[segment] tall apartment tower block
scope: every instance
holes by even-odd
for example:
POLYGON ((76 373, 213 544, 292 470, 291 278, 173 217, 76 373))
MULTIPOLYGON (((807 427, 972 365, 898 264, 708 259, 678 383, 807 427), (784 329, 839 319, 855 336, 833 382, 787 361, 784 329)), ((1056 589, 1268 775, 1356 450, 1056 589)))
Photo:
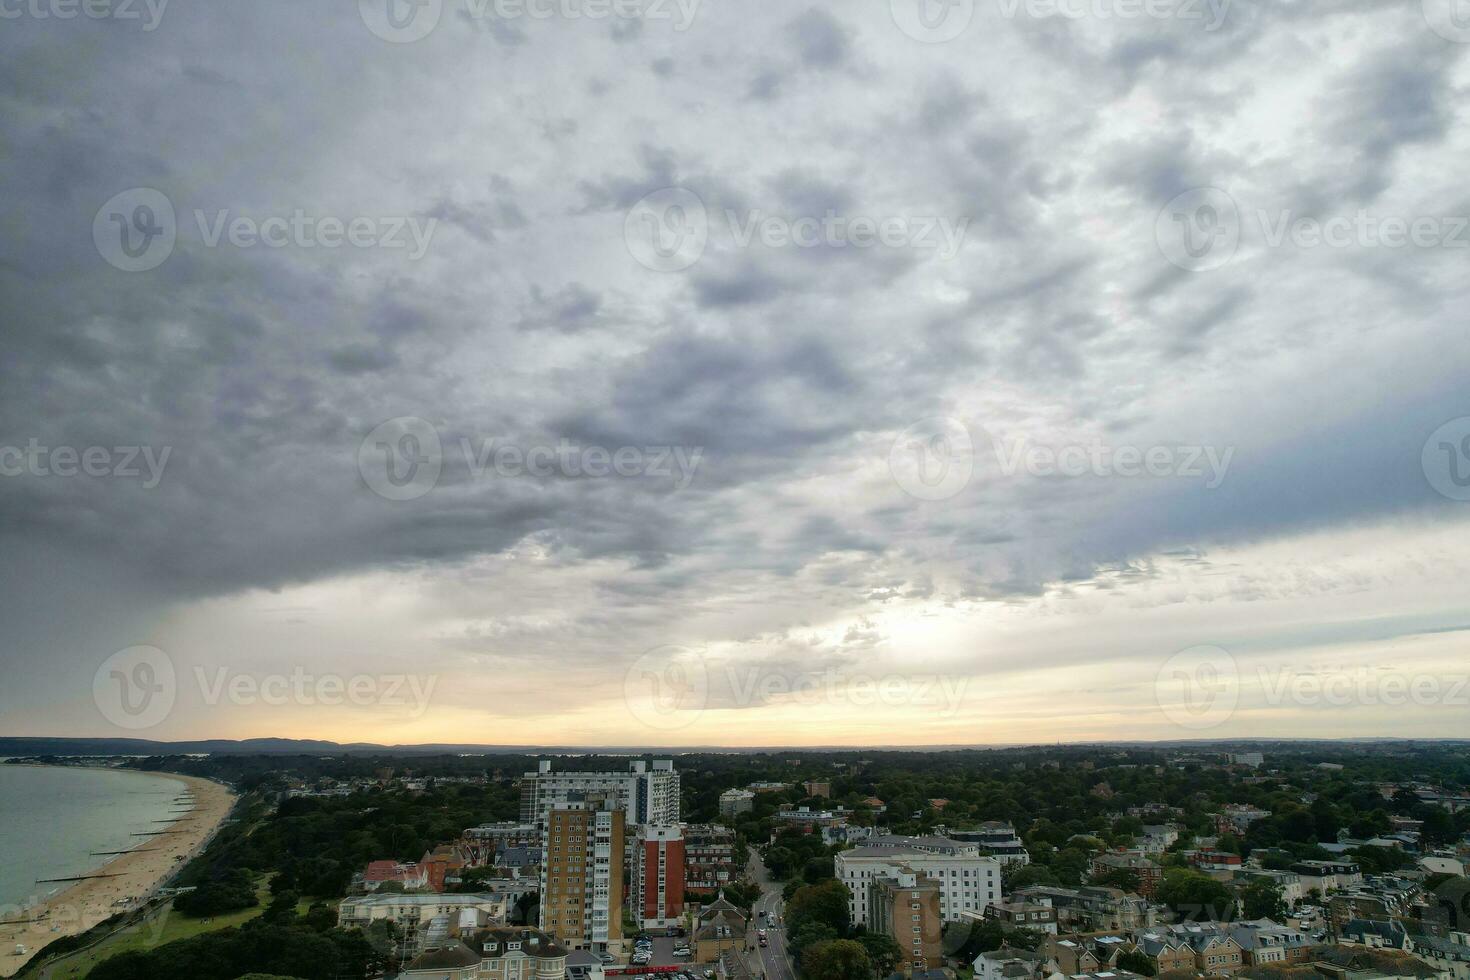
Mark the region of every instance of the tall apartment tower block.
POLYGON ((521 822, 545 828, 547 815, 553 810, 564 807, 569 801, 593 793, 603 794, 613 800, 624 811, 627 825, 656 824, 677 825, 680 817, 680 778, 671 760, 639 761, 631 763, 628 772, 605 772, 554 771, 552 760, 541 760, 536 772, 524 773, 521 782, 521 822))
POLYGON ((618 800, 612 795, 590 793, 550 810, 546 815, 545 848, 541 877, 541 929, 566 948, 619 952, 622 940, 622 915, 625 892, 626 818, 618 800))
POLYGON ((634 912, 644 929, 656 929, 679 925, 683 913, 686 866, 686 848, 681 828, 676 825, 644 825, 639 831, 635 849, 635 862, 633 872, 633 900, 634 912))

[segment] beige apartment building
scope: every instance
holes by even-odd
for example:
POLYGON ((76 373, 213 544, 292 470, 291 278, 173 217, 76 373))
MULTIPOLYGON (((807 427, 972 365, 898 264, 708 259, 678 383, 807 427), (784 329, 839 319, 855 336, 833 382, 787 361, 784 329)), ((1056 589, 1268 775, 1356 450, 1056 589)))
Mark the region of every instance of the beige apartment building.
POLYGON ((622 913, 625 891, 625 814, 618 800, 599 794, 589 794, 583 799, 570 801, 548 813, 543 841, 544 855, 541 877, 541 927, 554 941, 567 948, 619 952, 622 944, 622 913))
POLYGON ((936 881, 905 866, 872 877, 868 890, 868 926, 871 931, 886 934, 893 938, 904 954, 897 968, 905 977, 943 967, 942 920, 940 909, 940 884, 936 881))

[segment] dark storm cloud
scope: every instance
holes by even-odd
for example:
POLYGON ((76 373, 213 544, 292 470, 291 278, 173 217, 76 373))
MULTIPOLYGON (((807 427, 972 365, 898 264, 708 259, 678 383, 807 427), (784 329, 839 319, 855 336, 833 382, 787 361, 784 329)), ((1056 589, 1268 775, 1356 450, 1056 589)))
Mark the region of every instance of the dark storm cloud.
MULTIPOLYGON (((97 606, 115 624, 198 599, 379 571, 452 570, 524 548, 579 591, 564 602, 568 634, 584 639, 611 623, 638 633, 733 595, 755 607, 791 595, 823 611, 959 596, 1023 602, 1059 580, 1125 590, 1153 574, 1152 552, 1362 524, 1437 504, 1416 466, 1426 433, 1464 412, 1463 282, 1439 256, 1402 252, 1242 254, 1221 270, 1190 274, 1166 263, 1153 236, 1155 215, 1173 194, 1210 182, 1234 187, 1243 207, 1464 209, 1464 195, 1440 196, 1457 165, 1455 80, 1464 56, 1413 17, 1364 5, 1291 25, 1312 38, 1311 58, 1264 13, 1209 33, 1177 23, 978 22, 954 44, 921 46, 899 33, 883 5, 740 10, 707 5, 684 34, 659 23, 467 23, 457 12, 413 45, 374 38, 351 5, 257 2, 221 9, 176 0, 154 34, 82 22, 9 21, 0 41, 0 224, 0 445, 147 446, 173 453, 157 488, 117 480, 0 477, 7 620, 63 578, 72 609, 117 587, 130 599, 97 606), (623 237, 626 212, 645 195, 671 186, 693 190, 711 213, 969 219, 965 246, 943 259, 917 249, 741 246, 720 230, 693 267, 673 274, 640 266, 623 237), (985 433, 1055 439, 1187 440, 1239 448, 1223 487, 1002 475, 985 433), (685 489, 654 478, 486 478, 459 449, 494 438, 499 446, 698 447, 706 455, 685 489), (437 221, 422 259, 386 250, 207 246, 196 217, 289 215, 437 221), (979 442, 977 477, 954 499, 929 503, 903 495, 886 467, 897 434, 932 415, 964 420, 979 442), (158 269, 127 274, 104 262, 91 237, 101 204, 135 186, 160 189, 178 210, 179 244, 158 269), (428 420, 444 442, 440 485, 417 500, 387 501, 365 485, 358 454, 376 425, 404 415, 428 420), (1333 18, 1361 18, 1359 42, 1333 48, 1322 33, 1333 18)), ((28 663, 96 644, 26 626, 17 640, 28 663)), ((538 655, 556 651, 561 625, 506 627, 538 655)), ((484 645, 504 633, 468 628, 459 642, 484 645)), ((851 645, 867 651, 878 638, 859 628, 851 645)))

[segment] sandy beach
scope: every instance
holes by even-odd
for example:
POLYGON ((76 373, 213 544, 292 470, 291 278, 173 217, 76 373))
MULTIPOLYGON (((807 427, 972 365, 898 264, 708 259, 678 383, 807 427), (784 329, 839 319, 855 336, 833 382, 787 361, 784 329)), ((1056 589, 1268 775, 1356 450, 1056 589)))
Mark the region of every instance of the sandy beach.
MULTIPOLYGON (((118 876, 74 883, 23 913, 27 922, 16 922, 14 913, 0 923, 0 977, 14 976, 36 952, 59 938, 80 933, 151 895, 170 876, 201 850, 233 807, 236 796, 223 785, 205 779, 168 773, 157 774, 188 784, 185 793, 193 795, 193 811, 179 814, 180 822, 160 827, 175 832, 143 839, 132 852, 117 857, 89 874, 118 876), (25 946, 27 955, 13 955, 17 944, 25 946)), ((37 885, 38 895, 58 885, 37 885)))

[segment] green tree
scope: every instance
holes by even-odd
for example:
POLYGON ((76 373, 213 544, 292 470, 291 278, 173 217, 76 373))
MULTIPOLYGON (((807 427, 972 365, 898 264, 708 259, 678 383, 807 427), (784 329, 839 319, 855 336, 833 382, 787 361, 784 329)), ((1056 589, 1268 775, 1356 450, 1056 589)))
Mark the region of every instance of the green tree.
MULTIPOLYGON (((1035 864, 1029 864, 1020 867, 1009 875, 1006 889, 1007 893, 1019 889, 1034 886, 1059 886, 1061 883, 1056 874, 1047 866, 1035 864)), ((1014 866, 1007 864, 1006 869, 1014 866)), ((1005 877, 1005 868, 1002 875, 1005 877)))
POLYGON ((1121 889, 1126 892, 1137 893, 1141 885, 1141 877, 1139 872, 1132 868, 1106 868, 1091 879, 1094 884, 1121 889))
POLYGON ((838 932, 825 922, 807 921, 793 928, 788 925, 787 934, 789 945, 794 955, 800 958, 805 950, 816 945, 842 938, 838 932))
POLYGON ((893 973, 902 957, 903 953, 897 942, 889 935, 881 933, 865 932, 857 940, 863 947, 873 965, 875 976, 879 978, 886 977, 893 973))
POLYGON ((808 922, 819 923, 829 926, 839 936, 846 934, 849 923, 849 908, 850 892, 846 885, 834 878, 797 889, 786 906, 786 921, 789 928, 793 930, 808 922))
POLYGON ((1177 868, 1167 871, 1156 893, 1156 898, 1169 907, 1185 921, 1228 920, 1234 903, 1230 890, 1222 883, 1202 873, 1189 869, 1177 868))
POLYGON ((1129 950, 1116 957, 1115 965, 1120 969, 1130 971, 1148 977, 1154 977, 1157 971, 1153 960, 1141 951, 1137 950, 1129 950))
POLYGON ((1284 920, 1288 911, 1282 895, 1282 890, 1271 880, 1264 878, 1255 878, 1241 891, 1242 915, 1248 919, 1268 918, 1280 922, 1284 920))
POLYGON ((801 963, 803 977, 807 980, 855 980, 873 975, 873 965, 863 945, 857 941, 837 939, 813 944, 802 954, 801 963))

